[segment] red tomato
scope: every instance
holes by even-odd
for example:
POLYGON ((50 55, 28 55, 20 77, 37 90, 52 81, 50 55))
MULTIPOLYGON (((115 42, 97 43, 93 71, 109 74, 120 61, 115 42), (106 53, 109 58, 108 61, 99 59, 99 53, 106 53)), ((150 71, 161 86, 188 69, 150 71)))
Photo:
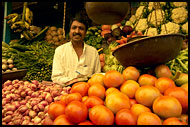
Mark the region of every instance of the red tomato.
POLYGON ((131 107, 133 106, 131 105, 138 104, 138 103, 135 99, 131 99, 130 97, 129 102, 131 107))
POLYGON ((72 93, 67 95, 66 95, 65 99, 65 103, 66 105, 73 101, 82 101, 82 97, 80 93, 72 93))
POLYGON ((114 123, 114 115, 112 111, 103 105, 97 105, 93 107, 92 107, 89 112, 89 117, 93 124, 98 125, 113 125, 114 123))
POLYGON ((166 77, 171 78, 172 76, 172 74, 168 66, 163 64, 158 66, 154 69, 154 73, 155 72, 157 78, 164 77, 166 77))
POLYGON ((140 86, 149 85, 154 86, 157 79, 156 77, 149 74, 143 74, 139 77, 138 82, 140 86))
POLYGON ((63 115, 60 115, 57 117, 56 118, 54 121, 54 125, 75 125, 71 122, 70 122, 65 114, 61 114, 63 115))
POLYGON ((93 123, 88 120, 85 121, 78 124, 79 125, 95 125, 93 123))
POLYGON ((65 110, 65 115, 67 116, 68 120, 72 122, 73 123, 77 124, 82 122, 86 120, 88 115, 88 111, 86 105, 79 101, 74 101, 70 102, 66 107, 65 110))
POLYGON ((89 86, 88 83, 84 82, 79 82, 75 83, 71 88, 71 91, 69 92, 74 93, 79 93, 83 96, 86 96, 87 95, 89 86))
POLYGON ((96 105, 103 105, 104 103, 104 101, 100 98, 96 96, 92 96, 88 97, 83 103, 87 106, 88 109, 91 108, 96 105))
POLYGON ((104 99, 105 95, 105 90, 104 86, 99 83, 95 83, 91 86, 90 87, 88 90, 88 96, 96 96, 102 98, 100 99, 104 99))
POLYGON ((137 68, 136 68, 132 66, 128 66, 123 72, 122 74, 125 80, 133 80, 137 81, 140 75, 140 73, 137 68))
POLYGON ((48 109, 48 113, 50 117, 50 118, 54 120, 56 117, 65 113, 65 109, 66 105, 60 102, 53 102, 49 105, 48 109))
POLYGON ((136 125, 137 123, 137 116, 132 112, 128 109, 122 109, 116 113, 115 121, 116 125, 136 125))

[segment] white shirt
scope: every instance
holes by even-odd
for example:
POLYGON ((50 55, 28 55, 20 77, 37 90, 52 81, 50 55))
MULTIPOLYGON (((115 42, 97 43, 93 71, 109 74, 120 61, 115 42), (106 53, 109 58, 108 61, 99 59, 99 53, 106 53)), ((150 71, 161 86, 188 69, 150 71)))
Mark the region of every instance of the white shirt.
POLYGON ((80 72, 80 73, 89 77, 92 75, 92 74, 101 72, 101 68, 99 56, 97 51, 95 48, 84 43, 83 53, 82 54, 79 60, 71 42, 68 42, 56 48, 53 60, 53 64, 52 75, 51 77, 53 82, 58 84, 63 85, 67 82, 75 78, 79 75, 76 71, 80 72))

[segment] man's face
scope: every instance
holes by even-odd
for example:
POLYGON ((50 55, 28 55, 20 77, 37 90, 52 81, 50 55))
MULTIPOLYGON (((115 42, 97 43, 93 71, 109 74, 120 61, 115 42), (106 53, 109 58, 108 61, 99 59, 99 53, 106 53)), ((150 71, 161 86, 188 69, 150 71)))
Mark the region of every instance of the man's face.
POLYGON ((69 34, 71 41, 76 42, 83 42, 84 39, 86 34, 86 29, 84 24, 77 21, 73 21, 71 25, 69 34))

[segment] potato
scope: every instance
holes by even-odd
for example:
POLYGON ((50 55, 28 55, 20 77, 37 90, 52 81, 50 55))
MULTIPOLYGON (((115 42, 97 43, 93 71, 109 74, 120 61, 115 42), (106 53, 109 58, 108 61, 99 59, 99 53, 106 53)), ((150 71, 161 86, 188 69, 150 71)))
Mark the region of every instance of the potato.
POLYGON ((56 31, 52 31, 51 34, 53 37, 58 35, 56 31))
POLYGON ((54 26, 53 26, 49 28, 51 31, 56 31, 58 29, 54 26))
POLYGON ((47 35, 46 38, 46 40, 52 40, 52 36, 51 35, 47 35))
POLYGON ((53 39, 54 42, 60 41, 59 40, 58 36, 54 36, 53 39))
POLYGON ((63 40, 63 35, 58 35, 59 40, 63 40))
POLYGON ((58 28, 57 32, 59 36, 60 35, 63 35, 63 29, 62 28, 58 28))
POLYGON ((48 31, 47 30, 46 35, 51 35, 51 31, 52 32, 49 28, 48 31))

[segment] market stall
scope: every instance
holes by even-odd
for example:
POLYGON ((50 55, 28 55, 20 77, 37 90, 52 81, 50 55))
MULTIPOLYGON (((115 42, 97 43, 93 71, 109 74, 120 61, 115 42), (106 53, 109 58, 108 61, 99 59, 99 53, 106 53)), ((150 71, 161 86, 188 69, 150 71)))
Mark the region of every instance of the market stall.
MULTIPOLYGON (((53 57, 57 47, 69 42, 68 32, 67 28, 69 17, 67 11, 73 7, 66 2, 62 3, 63 16, 62 25, 46 25, 40 28, 37 23, 34 26, 34 15, 36 15, 32 10, 29 2, 22 2, 22 11, 18 12, 14 12, 4 17, 12 32, 17 33, 19 37, 8 42, 2 41, 2 125, 188 125, 188 25, 188 2, 130 2, 118 3, 121 9, 118 12, 116 5, 112 6, 110 13, 121 13, 121 15, 114 19, 105 16, 103 12, 106 10, 106 2, 99 3, 89 2, 85 2, 80 11, 88 22, 88 27, 84 41, 87 44, 97 49, 101 65, 101 73, 96 73, 89 77, 87 81, 82 81, 75 83, 70 86, 63 87, 51 81, 53 57), (102 12, 102 18, 98 20, 97 15, 102 12), (122 9, 122 7, 128 7, 128 9, 122 9), (133 6, 136 7, 134 12, 133 6), (96 7, 99 7, 98 12, 96 7), (94 4, 94 11, 92 4, 94 4), (92 15, 96 12, 98 14, 92 15)), ((58 4, 54 4, 54 8, 58 8, 58 4)), ((114 3, 110 2, 108 7, 114 3)), ((117 17, 117 14, 112 16, 117 17)))

